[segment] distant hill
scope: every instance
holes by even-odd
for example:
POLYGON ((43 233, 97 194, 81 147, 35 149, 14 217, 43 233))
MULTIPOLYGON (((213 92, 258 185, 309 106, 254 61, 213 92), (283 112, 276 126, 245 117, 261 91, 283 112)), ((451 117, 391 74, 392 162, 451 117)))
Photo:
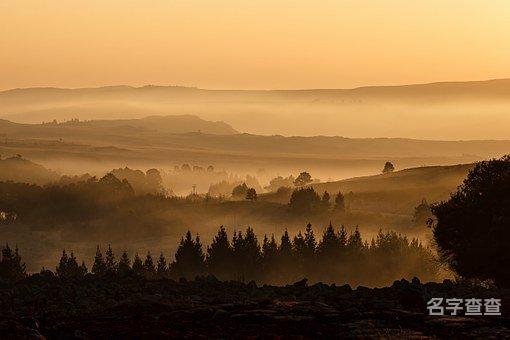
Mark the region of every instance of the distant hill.
POLYGON ((19 156, 16 156, 3 159, 0 159, 0 181, 9 181, 43 185, 59 179, 60 176, 57 173, 47 169, 41 165, 32 162, 19 156))
POLYGON ((397 86, 374 86, 349 89, 273 90, 269 91, 251 90, 211 90, 173 86, 146 86, 142 87, 116 86, 93 88, 63 89, 57 88, 38 88, 16 89, 0 92, 0 117, 22 123, 40 123, 44 121, 78 119, 112 119, 139 118, 151 115, 190 114, 209 120, 220 120, 232 124, 241 131, 256 134, 313 135, 330 135, 360 137, 404 137, 424 139, 507 139, 510 126, 510 79, 466 82, 450 82, 397 86))
POLYGON ((328 191, 333 198, 338 191, 342 192, 350 203, 351 209, 369 211, 376 211, 384 213, 393 213, 410 214, 423 198, 432 203, 448 199, 449 195, 456 190, 466 177, 469 171, 473 168, 475 164, 460 164, 462 165, 421 167, 406 169, 396 172, 370 176, 359 177, 333 182, 314 184, 314 189, 320 193, 328 191))
POLYGON ((122 135, 134 133, 177 133, 200 132, 211 134, 220 134, 225 135, 238 133, 231 126, 223 122, 215 122, 207 121, 191 115, 179 115, 177 116, 151 116, 139 119, 96 120, 86 121, 73 120, 61 123, 29 124, 18 124, 4 120, 0 120, 0 127, 5 134, 18 134, 31 136, 30 134, 40 135, 46 133, 49 137, 53 133, 59 134, 64 133, 78 134, 85 133, 96 134, 97 132, 122 135))

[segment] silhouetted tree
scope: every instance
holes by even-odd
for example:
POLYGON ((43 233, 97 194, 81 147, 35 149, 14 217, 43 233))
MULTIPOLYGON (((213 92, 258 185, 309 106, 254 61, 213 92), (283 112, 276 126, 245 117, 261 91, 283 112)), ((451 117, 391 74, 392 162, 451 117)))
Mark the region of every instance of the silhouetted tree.
POLYGON ((335 209, 342 212, 345 211, 346 205, 345 207, 345 202, 344 195, 340 192, 339 191, 335 197, 335 209))
POLYGON ((167 272, 168 268, 167 267, 167 263, 165 258, 163 254, 163 252, 161 252, 157 264, 157 274, 160 276, 164 276, 167 272))
POLYGON ((64 249, 58 266, 56 268, 56 275, 60 278, 66 279, 83 277, 87 273, 87 269, 84 262, 79 267, 76 257, 72 251, 69 257, 64 249))
POLYGON ((394 171, 395 169, 394 165, 390 162, 388 162, 390 161, 386 162, 382 171, 382 173, 389 173, 394 171))
POLYGON ((191 235, 191 232, 188 230, 185 237, 181 239, 181 241, 175 255, 175 260, 171 266, 172 274, 177 277, 192 278, 203 273, 204 269, 204 259, 205 257, 203 253, 201 244, 198 235, 194 241, 191 235))
POLYGON ((298 187, 301 187, 311 183, 312 181, 311 175, 307 172, 301 172, 298 176, 294 181, 294 185, 298 187))
POLYGON ((249 281, 255 279, 258 271, 261 255, 260 246, 257 240, 257 238, 252 228, 248 227, 246 230, 246 234, 243 238, 241 231, 236 235, 234 232, 233 243, 233 249, 236 266, 236 278, 242 281, 249 281))
POLYGON ((311 186, 306 188, 302 188, 294 190, 292 194, 289 202, 289 206, 291 210, 296 212, 303 213, 309 213, 315 210, 320 206, 321 200, 317 194, 311 186))
POLYGON ((246 198, 247 200, 256 201, 257 199, 257 193, 255 189, 253 188, 249 188, 246 193, 246 198))
POLYGON ((263 240, 261 256, 261 262, 260 267, 261 271, 264 275, 264 279, 269 282, 274 282, 274 279, 277 273, 277 267, 278 247, 274 235, 272 235, 270 241, 266 234, 263 240))
POLYGON ((156 269, 154 265, 153 259, 149 251, 147 254, 143 265, 145 274, 148 275, 152 276, 153 275, 156 273, 156 269))
POLYGON ((415 209, 413 217, 413 222, 415 226, 422 226, 426 225, 429 219, 433 217, 430 207, 430 206, 426 200, 427 199, 423 199, 421 202, 415 209))
POLYGON ((9 282, 16 282, 26 277, 26 265, 22 262, 17 245, 14 253, 7 243, 6 245, 2 250, 2 257, 0 263, 0 278, 1 278, 9 282))
POLYGON ((103 257, 103 256, 98 244, 96 251, 96 254, 94 260, 94 262, 92 268, 92 273, 96 275, 103 275, 106 271, 106 264, 103 257))
POLYGON ((145 273, 144 266, 142 261, 138 254, 139 253, 136 253, 134 258, 132 267, 131 269, 133 274, 137 275, 138 276, 143 276, 145 273))
POLYGON ((113 251, 110 245, 109 244, 108 249, 105 254, 106 256, 105 262, 106 272, 113 274, 117 272, 117 265, 115 261, 115 256, 113 251))
POLYGON ((433 225, 434 238, 442 258, 460 275, 467 278, 488 279, 494 280, 499 286, 510 287, 510 253, 508 249, 510 238, 510 154, 502 158, 477 163, 457 191, 452 195, 448 201, 433 205, 432 212, 437 220, 433 225))
POLYGON ((131 267, 130 260, 128 256, 127 251, 124 251, 122 254, 117 267, 117 271, 120 276, 124 276, 128 275, 131 271, 131 267))
POLYGON ((221 226, 211 244, 207 249, 207 256, 206 263, 209 272, 221 279, 231 279, 233 272, 233 249, 229 241, 227 233, 224 227, 221 226))
POLYGON ((328 192, 326 191, 325 190, 321 199, 321 202, 324 207, 324 208, 329 209, 330 205, 330 196, 328 192))
POLYGON ((243 183, 233 188, 232 192, 232 196, 235 198, 241 199, 246 197, 247 196, 248 186, 245 184, 247 183, 243 183))

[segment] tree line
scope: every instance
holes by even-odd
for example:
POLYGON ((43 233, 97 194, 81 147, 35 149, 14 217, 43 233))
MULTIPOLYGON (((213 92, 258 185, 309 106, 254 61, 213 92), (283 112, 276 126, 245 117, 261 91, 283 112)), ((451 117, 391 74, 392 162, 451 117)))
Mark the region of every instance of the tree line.
MULTIPOLYGON (((244 231, 234 232, 231 239, 224 227, 220 227, 212 242, 208 247, 204 247, 198 234, 194 237, 189 230, 181 240, 173 260, 169 263, 162 252, 155 259, 149 251, 143 258, 137 252, 132 259, 125 250, 118 258, 109 245, 104 254, 98 245, 90 271, 91 275, 104 276, 141 276, 151 279, 164 277, 175 279, 183 278, 190 279, 203 275, 213 275, 222 280, 234 280, 246 282, 253 280, 260 283, 277 284, 287 284, 306 278, 314 282, 343 283, 371 285, 385 285, 403 277, 409 278, 416 276, 426 281, 437 279, 438 267, 432 252, 417 239, 410 240, 405 236, 392 232, 379 232, 370 242, 364 241, 358 228, 349 234, 343 226, 339 229, 330 224, 324 230, 321 237, 317 238, 309 223, 304 232, 299 232, 292 238, 286 230, 278 241, 274 235, 266 235, 260 243, 253 229, 249 227, 244 231)), ((89 271, 84 262, 79 263, 74 253, 63 250, 60 260, 53 274, 64 279, 84 277, 89 271)))

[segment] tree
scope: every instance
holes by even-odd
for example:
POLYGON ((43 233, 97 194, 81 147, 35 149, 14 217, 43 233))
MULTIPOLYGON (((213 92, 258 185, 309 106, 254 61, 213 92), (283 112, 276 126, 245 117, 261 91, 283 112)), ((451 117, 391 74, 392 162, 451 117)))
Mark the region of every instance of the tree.
POLYGON ((163 254, 163 252, 161 252, 160 256, 157 263, 157 273, 160 277, 161 276, 165 275, 168 269, 166 260, 163 254))
POLYGON ((302 188, 294 190, 292 194, 290 199, 289 204, 290 209, 296 212, 305 213, 309 213, 313 211, 320 206, 321 200, 317 194, 311 186, 306 188, 302 188))
POLYGON ((72 251, 69 257, 64 249, 58 266, 56 268, 56 275, 60 278, 66 279, 83 277, 87 273, 87 269, 84 262, 79 267, 76 257, 72 251))
POLYGON ((423 199, 421 202, 415 209, 413 217, 413 222, 415 226, 422 226, 426 225, 429 219, 433 217, 431 211, 430 206, 426 200, 427 199, 423 199))
POLYGON ((26 277, 26 268, 25 263, 22 262, 17 245, 14 253, 7 243, 6 246, 2 250, 2 257, 0 263, 0 279, 4 279, 9 282, 16 282, 26 277))
POLYGON ((163 185, 163 180, 161 174, 159 170, 152 168, 154 169, 151 169, 147 170, 145 177, 146 183, 146 191, 149 193, 156 194, 160 195, 165 193, 165 191, 163 185))
POLYGON ((130 260, 128 256, 127 251, 124 251, 122 254, 118 264, 117 271, 117 272, 120 276, 124 276, 128 275, 131 271, 131 267, 130 260))
POLYGON ((395 170, 394 166, 391 162, 387 161, 389 162, 386 162, 382 171, 383 175, 385 173, 390 173, 394 171, 395 170))
POLYGON ((211 165, 210 164, 207 168, 207 172, 211 173, 214 172, 214 167, 211 165))
POLYGON ((266 234, 264 237, 262 247, 260 268, 262 273, 265 280, 268 281, 274 282, 278 272, 277 271, 278 246, 273 233, 270 240, 268 238, 266 234))
POLYGON ((285 178, 281 176, 278 176, 270 180, 269 185, 264 187, 267 190, 273 192, 277 191, 278 189, 283 187, 287 188, 291 188, 294 187, 294 183, 295 179, 292 175, 290 176, 285 178))
POLYGON ((115 256, 113 251, 110 245, 109 245, 105 255, 106 255, 105 264, 106 273, 107 272, 112 274, 116 273, 117 269, 117 265, 115 261, 115 256))
POLYGON ((324 208, 329 209, 330 205, 330 196, 328 192, 326 191, 325 190, 321 199, 321 202, 324 207, 324 208))
POLYGON ((103 275, 106 271, 106 264, 103 258, 102 252, 101 251, 99 245, 98 245, 96 250, 96 254, 94 260, 94 262, 92 268, 92 273, 96 275, 103 275))
POLYGON ((500 159, 495 159, 478 163, 470 172, 457 191, 446 201, 433 205, 431 209, 436 221, 431 223, 434 237, 442 259, 451 266, 454 271, 466 278, 487 279, 494 280, 499 286, 510 287, 510 253, 507 248, 510 241, 510 154, 500 159))
POLYGON ((255 189, 253 188, 249 188, 246 193, 246 198, 247 200, 256 201, 257 199, 257 193, 255 189))
POLYGON ((339 191, 335 197, 335 209, 341 212, 344 212, 345 210, 345 199, 343 194, 339 191))
POLYGON ((298 176, 294 181, 294 185, 298 187, 301 187, 306 185, 312 182, 312 180, 311 175, 307 172, 301 172, 298 176))
POLYGON ((143 265, 145 274, 152 275, 153 275, 156 273, 156 269, 154 265, 153 259, 149 251, 147 254, 143 265))
POLYGON ((243 183, 233 188, 232 192, 232 196, 235 198, 240 199, 244 198, 247 196, 248 186, 245 184, 247 183, 243 183))
POLYGON ((138 254, 139 253, 136 253, 134 258, 133 263, 131 270, 133 273, 134 274, 138 276, 143 276, 145 273, 144 266, 142 261, 138 254))
POLYGON ((207 256, 206 263, 208 272, 215 275, 221 279, 228 279, 232 278, 233 266, 233 249, 229 241, 227 233, 224 227, 222 225, 218 231, 211 244, 207 249, 207 256))
POLYGON ((233 242, 232 240, 235 263, 236 278, 241 281, 249 281, 255 279, 258 272, 261 256, 260 246, 256 236, 252 228, 248 226, 244 238, 241 232, 236 235, 234 232, 233 242))
POLYGON ((171 266, 172 274, 177 277, 181 278, 192 278, 203 273, 205 261, 205 257, 202 250, 202 246, 198 235, 193 239, 190 231, 188 230, 184 238, 181 238, 181 241, 175 255, 175 260, 171 266))

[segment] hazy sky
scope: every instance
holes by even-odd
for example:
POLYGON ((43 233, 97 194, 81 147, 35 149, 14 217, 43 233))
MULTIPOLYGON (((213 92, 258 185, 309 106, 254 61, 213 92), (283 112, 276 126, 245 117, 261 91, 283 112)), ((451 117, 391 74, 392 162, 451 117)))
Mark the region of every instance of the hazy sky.
POLYGON ((277 88, 338 88, 377 84, 396 84, 451 80, 473 80, 510 77, 510 1, 506 0, 267 0, 100 0, 0 0, 0 89, 36 86, 76 87, 121 84, 139 85, 152 84, 165 84, 220 88, 272 89, 277 88))

